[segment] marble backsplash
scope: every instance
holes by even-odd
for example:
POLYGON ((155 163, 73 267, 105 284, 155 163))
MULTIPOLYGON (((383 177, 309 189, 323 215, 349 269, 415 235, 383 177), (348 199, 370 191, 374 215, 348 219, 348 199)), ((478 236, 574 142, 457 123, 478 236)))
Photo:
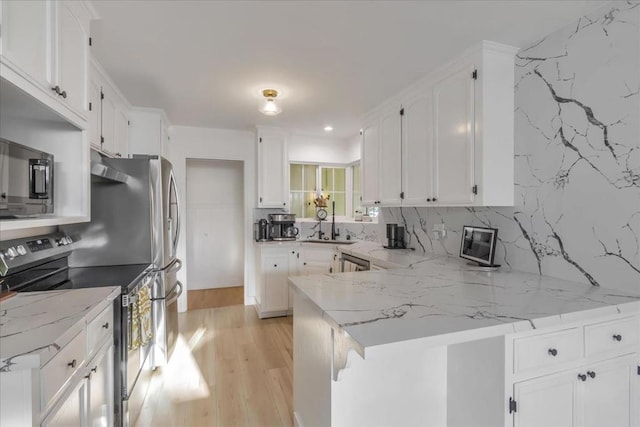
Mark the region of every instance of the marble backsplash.
MULTIPOLYGON (((338 239, 342 240, 347 238, 368 241, 374 242, 381 241, 380 238, 384 238, 386 231, 383 230, 382 235, 380 235, 379 227, 377 223, 365 222, 342 222, 336 221, 336 229, 340 234, 338 239)), ((315 239, 319 237, 318 231, 320 231, 320 227, 318 222, 301 221, 295 224, 300 230, 300 239, 315 239)), ((326 233, 324 237, 330 237, 331 229, 331 221, 324 221, 321 226, 321 232, 326 233)))
POLYGON ((490 226, 499 229, 496 262, 508 268, 624 290, 639 290, 640 283, 640 4, 636 1, 611 3, 519 51, 516 59, 515 116, 515 178, 516 206, 511 208, 383 208, 375 237, 384 242, 386 222, 406 226, 410 246, 421 252, 458 254, 462 225, 490 226), (444 223, 448 235, 442 240, 435 240, 432 230, 435 223, 444 223))

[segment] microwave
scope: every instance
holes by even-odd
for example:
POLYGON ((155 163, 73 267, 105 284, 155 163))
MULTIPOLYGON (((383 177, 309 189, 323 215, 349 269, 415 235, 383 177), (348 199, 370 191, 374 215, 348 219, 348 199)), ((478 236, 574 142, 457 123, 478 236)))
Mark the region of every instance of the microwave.
POLYGON ((42 215, 54 213, 54 182, 53 178, 54 162, 54 156, 50 154, 4 139, 0 137, 0 219, 13 218, 36 217, 42 215))

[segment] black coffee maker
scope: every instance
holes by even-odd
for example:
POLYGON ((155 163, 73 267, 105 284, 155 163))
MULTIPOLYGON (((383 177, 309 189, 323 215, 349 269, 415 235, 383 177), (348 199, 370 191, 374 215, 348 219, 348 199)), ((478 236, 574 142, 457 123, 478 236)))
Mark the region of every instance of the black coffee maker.
POLYGON ((386 233, 387 241, 387 245, 383 248, 390 249, 406 249, 405 236, 405 228, 396 224, 387 224, 387 229, 386 233))

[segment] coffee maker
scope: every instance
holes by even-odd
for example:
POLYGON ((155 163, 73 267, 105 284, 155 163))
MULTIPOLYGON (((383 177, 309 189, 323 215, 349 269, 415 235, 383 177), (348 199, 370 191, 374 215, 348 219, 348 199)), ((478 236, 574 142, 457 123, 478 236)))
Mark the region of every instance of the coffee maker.
POLYGON ((267 220, 262 218, 255 223, 254 224, 254 238, 256 242, 263 242, 271 240, 269 230, 269 224, 267 220))
POLYGON ((390 249, 406 249, 405 236, 405 228, 396 224, 387 224, 387 230, 386 234, 387 240, 387 245, 383 248, 390 249))
POLYGON ((269 229, 270 230, 269 235, 272 241, 295 241, 299 233, 299 229, 295 226, 296 214, 270 214, 269 217, 270 224, 269 229))

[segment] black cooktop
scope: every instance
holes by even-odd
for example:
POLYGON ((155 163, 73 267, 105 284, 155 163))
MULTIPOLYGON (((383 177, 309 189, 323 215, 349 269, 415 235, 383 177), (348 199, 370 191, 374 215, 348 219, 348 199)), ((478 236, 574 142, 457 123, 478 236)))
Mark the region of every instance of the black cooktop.
POLYGON ((89 288, 111 286, 121 286, 125 294, 131 287, 135 286, 149 268, 150 264, 141 264, 70 268, 66 266, 66 259, 59 259, 5 278, 3 289, 7 288, 19 292, 29 292, 51 290, 89 288))

